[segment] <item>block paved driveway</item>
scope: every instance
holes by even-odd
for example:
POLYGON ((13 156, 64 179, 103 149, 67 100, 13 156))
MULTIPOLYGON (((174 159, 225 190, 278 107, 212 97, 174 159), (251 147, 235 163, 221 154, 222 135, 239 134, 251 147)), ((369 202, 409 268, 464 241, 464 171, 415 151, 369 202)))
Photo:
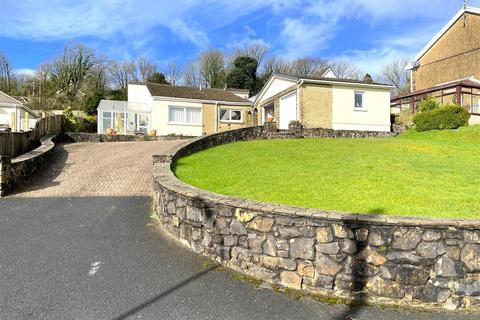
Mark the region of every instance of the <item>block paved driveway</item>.
POLYGON ((76 197, 91 196, 150 196, 152 191, 152 154, 166 154, 183 141, 179 140, 174 141, 140 142, 90 143, 62 144, 57 149, 54 163, 37 177, 33 181, 28 187, 22 189, 14 197, 45 197, 72 196, 76 197))
POLYGON ((30 187, 15 195, 0 200, 0 319, 321 319, 349 320, 362 319, 446 319, 479 319, 480 315, 443 312, 421 313, 402 310, 393 310, 370 307, 358 308, 320 303, 307 298, 296 300, 268 289, 258 289, 248 283, 233 280, 229 273, 215 269, 201 257, 180 246, 161 232, 150 217, 152 211, 150 167, 152 154, 167 151, 179 142, 76 144, 62 145, 58 148, 54 163, 34 179, 30 187))

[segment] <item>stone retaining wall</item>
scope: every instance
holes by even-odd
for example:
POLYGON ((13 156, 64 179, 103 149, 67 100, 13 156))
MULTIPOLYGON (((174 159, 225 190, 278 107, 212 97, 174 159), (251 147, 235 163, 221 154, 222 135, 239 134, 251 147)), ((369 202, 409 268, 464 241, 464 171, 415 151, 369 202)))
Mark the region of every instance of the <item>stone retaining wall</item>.
POLYGON ((181 139, 190 139, 193 137, 187 136, 174 135, 160 136, 138 135, 110 135, 93 133, 73 132, 66 132, 64 135, 66 140, 72 142, 128 142, 151 141, 176 140, 181 139))
MULTIPOLYGON (((261 127, 253 127, 220 133, 198 138, 181 146, 174 154, 154 157, 154 182, 156 193, 156 211, 159 220, 164 229, 196 252, 206 255, 233 269, 274 284, 325 296, 349 299, 361 303, 366 301, 413 306, 445 308, 480 308, 480 222, 476 220, 458 220, 417 218, 331 212, 238 199, 216 194, 190 186, 178 180, 171 171, 172 162, 182 156, 216 145, 242 140, 283 137, 291 133, 280 133, 261 127)), ((358 137, 363 135, 344 132, 342 136, 358 137)))
POLYGON ((54 145, 55 135, 48 135, 41 138, 39 147, 31 151, 11 159, 6 156, 0 157, 0 197, 4 196, 13 190, 15 186, 29 179, 32 174, 39 170, 52 156, 54 149, 54 145))

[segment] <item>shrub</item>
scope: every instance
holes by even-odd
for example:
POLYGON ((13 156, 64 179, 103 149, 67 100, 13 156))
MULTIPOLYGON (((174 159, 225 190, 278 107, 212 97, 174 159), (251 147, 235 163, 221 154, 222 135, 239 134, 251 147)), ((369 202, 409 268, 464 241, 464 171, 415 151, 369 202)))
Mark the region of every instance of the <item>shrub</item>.
POLYGON ((470 115, 466 109, 458 105, 446 105, 440 108, 436 108, 419 113, 415 115, 413 120, 416 126, 416 130, 420 132, 422 131, 435 130, 454 129, 458 128, 462 126, 467 126, 470 115))
POLYGON ((431 98, 430 98, 422 100, 419 104, 418 107, 418 109, 422 112, 429 111, 431 110, 438 109, 440 106, 438 102, 431 98))
POLYGON ((65 131, 68 132, 78 132, 80 128, 80 124, 78 118, 74 115, 71 107, 65 107, 63 111, 63 112, 65 119, 65 131))
POLYGON ((82 119, 81 124, 82 124, 80 128, 81 131, 91 133, 96 133, 97 131, 97 117, 94 115, 87 115, 82 119))

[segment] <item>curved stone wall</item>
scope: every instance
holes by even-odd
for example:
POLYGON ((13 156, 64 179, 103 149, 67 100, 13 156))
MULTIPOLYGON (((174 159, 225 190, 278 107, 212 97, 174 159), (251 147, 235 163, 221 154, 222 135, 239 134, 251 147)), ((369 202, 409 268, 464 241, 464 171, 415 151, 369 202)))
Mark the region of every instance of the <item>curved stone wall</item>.
MULTIPOLYGON (((253 127, 219 133, 195 139, 178 148, 174 154, 154 157, 154 180, 156 195, 156 212, 163 228, 193 250, 210 257, 233 269, 274 284, 326 296, 350 299, 359 302, 375 302, 425 307, 478 309, 480 305, 480 221, 418 218, 331 212, 243 200, 216 194, 190 186, 178 180, 171 171, 171 165, 178 158, 209 147, 235 141, 278 137, 263 127, 253 127)), ((358 137, 363 135, 352 133, 344 136, 358 137)))

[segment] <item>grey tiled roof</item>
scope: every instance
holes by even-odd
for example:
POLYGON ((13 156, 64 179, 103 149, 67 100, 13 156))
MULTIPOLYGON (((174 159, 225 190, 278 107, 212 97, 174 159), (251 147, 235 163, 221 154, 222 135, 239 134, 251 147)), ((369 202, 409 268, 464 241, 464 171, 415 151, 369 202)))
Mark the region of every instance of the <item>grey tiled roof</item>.
POLYGON ((249 101, 238 96, 226 90, 222 89, 202 88, 201 90, 197 87, 189 87, 168 85, 147 83, 146 85, 152 96, 162 97, 185 98, 185 99, 202 100, 230 102, 237 102, 243 104, 249 104, 249 101))
POLYGON ((23 104, 19 101, 1 91, 0 92, 0 104, 4 103, 5 104, 10 104, 21 105, 23 104))

